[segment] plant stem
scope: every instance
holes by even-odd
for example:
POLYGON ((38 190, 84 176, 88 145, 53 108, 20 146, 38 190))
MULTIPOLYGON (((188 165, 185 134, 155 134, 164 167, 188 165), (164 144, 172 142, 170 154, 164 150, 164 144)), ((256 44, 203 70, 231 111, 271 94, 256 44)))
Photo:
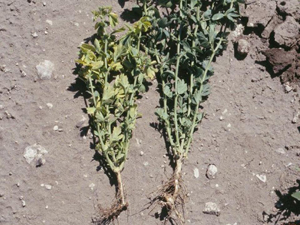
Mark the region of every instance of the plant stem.
MULTIPOLYGON (((107 58, 107 49, 108 43, 106 38, 105 41, 105 56, 106 54, 105 61, 105 66, 106 70, 108 69, 107 58)), ((108 73, 110 71, 107 71, 107 73, 105 75, 105 87, 107 85, 108 79, 108 73)))

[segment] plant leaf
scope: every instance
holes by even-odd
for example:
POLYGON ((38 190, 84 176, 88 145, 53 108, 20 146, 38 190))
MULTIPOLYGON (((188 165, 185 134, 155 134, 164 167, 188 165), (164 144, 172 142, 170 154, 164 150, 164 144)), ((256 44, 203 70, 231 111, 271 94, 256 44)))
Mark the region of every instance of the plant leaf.
POLYGON ((96 108, 94 107, 90 107, 86 108, 87 112, 89 115, 93 115, 96 110, 96 108))
POLYGON ((109 85, 104 88, 102 100, 104 101, 108 100, 114 96, 114 88, 111 86, 109 85))
POLYGON ((165 85, 164 89, 164 93, 167 97, 172 98, 172 93, 169 86, 167 85, 165 85))
POLYGON ((291 196, 299 201, 300 201, 300 191, 293 193, 291 196))
POLYGON ((187 90, 187 84, 183 81, 185 80, 179 79, 177 89, 178 94, 180 95, 186 92, 187 90))
POLYGON ((225 16, 224 15, 223 13, 218 13, 216 14, 212 17, 213 22, 214 21, 216 21, 221 19, 225 16))

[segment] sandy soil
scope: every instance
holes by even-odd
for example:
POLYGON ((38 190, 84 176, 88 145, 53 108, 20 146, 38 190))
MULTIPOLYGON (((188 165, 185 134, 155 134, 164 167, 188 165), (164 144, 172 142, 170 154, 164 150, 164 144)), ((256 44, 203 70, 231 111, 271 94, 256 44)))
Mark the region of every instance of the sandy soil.
MULTIPOLYGON (((95 152, 90 147, 91 139, 89 133, 86 137, 82 131, 87 124, 87 116, 82 110, 85 106, 83 97, 73 84, 76 77, 72 74, 79 44, 94 33, 91 11, 99 6, 110 5, 117 14, 121 14, 132 3, 112 0, 101 1, 89 0, 60 0, 30 1, 0 0, 0 120, 0 224, 7 225, 47 225, 91 224, 91 218, 97 214, 96 203, 108 207, 113 200, 115 189, 94 157, 95 152), (34 161, 29 165, 23 156, 26 147, 39 144, 49 152, 43 156, 46 162, 37 168, 34 161), (55 70, 51 80, 42 80, 38 78, 36 65, 48 59, 54 64, 55 70)), ((214 224, 226 225, 279 224, 300 220, 299 202, 291 206, 291 200, 286 193, 299 188, 300 124, 299 113, 300 109, 298 81, 299 59, 299 49, 296 44, 287 48, 287 42, 277 43, 275 28, 290 16, 299 23, 298 11, 280 13, 278 6, 283 6, 281 2, 262 0, 249 5, 244 12, 249 19, 245 23, 254 23, 254 28, 248 28, 242 37, 250 43, 250 52, 243 60, 235 57, 234 44, 230 42, 227 50, 214 64, 216 71, 211 81, 213 89, 208 101, 203 105, 207 115, 196 133, 189 157, 184 163, 184 179, 189 196, 186 205, 186 214, 187 224, 203 225, 214 224), (279 49, 285 45, 285 51, 293 51, 293 61, 279 69, 266 51, 269 47, 279 49), (206 202, 214 202, 221 208, 220 216, 209 215, 202 213, 206 202), (205 174, 209 164, 215 164, 219 170, 215 179, 208 179, 205 174), (194 177, 194 169, 199 169, 199 178, 194 177), (258 8, 269 12, 262 15, 258 8), (276 224, 277 219, 284 219, 276 224), (260 31, 262 25, 265 32, 260 31), (273 38, 277 45, 272 42, 273 38)), ((154 81, 150 89, 139 102, 139 108, 144 118, 137 120, 137 127, 132 140, 128 161, 122 174, 130 207, 126 213, 122 213, 119 219, 119 225, 163 224, 155 215, 159 208, 143 210, 149 201, 148 197, 172 173, 166 155, 164 140, 160 134, 152 125, 158 121, 154 113, 158 101, 157 83, 154 81)), ((292 38, 297 39, 296 33, 292 38)))

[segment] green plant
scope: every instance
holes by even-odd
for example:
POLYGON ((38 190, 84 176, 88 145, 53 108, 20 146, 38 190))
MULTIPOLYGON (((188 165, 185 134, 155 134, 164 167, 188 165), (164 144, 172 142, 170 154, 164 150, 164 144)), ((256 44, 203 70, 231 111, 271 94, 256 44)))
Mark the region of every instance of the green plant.
POLYGON ((232 28, 238 15, 238 4, 244 2, 241 0, 223 0, 209 1, 187 0, 162 0, 154 1, 144 0, 141 7, 144 16, 147 16, 153 26, 149 32, 148 37, 143 43, 143 47, 147 50, 158 63, 157 67, 159 71, 157 75, 161 91, 161 106, 156 113, 165 131, 168 143, 171 149, 170 154, 173 160, 174 168, 173 174, 169 181, 162 187, 161 192, 151 203, 157 202, 161 203, 168 212, 167 219, 172 220, 176 219, 184 223, 184 216, 182 212, 185 197, 183 191, 181 170, 183 162, 187 157, 196 127, 202 119, 204 114, 200 109, 201 103, 206 99, 210 92, 209 79, 214 73, 212 66, 213 59, 222 52, 226 45, 228 33, 228 28, 232 28))
POLYGON ((145 83, 146 79, 153 79, 156 71, 153 67, 154 62, 149 59, 140 49, 140 44, 142 37, 142 33, 147 31, 151 25, 144 16, 132 26, 123 27, 116 29, 114 28, 118 24, 117 15, 113 13, 111 7, 106 7, 94 12, 94 21, 99 20, 95 26, 96 31, 91 44, 84 43, 80 47, 79 59, 76 61, 81 67, 79 73, 79 78, 85 82, 87 91, 90 95, 88 106, 86 110, 90 117, 90 123, 93 134, 96 140, 96 149, 103 157, 108 167, 115 174, 117 182, 116 197, 116 202, 110 209, 102 211, 101 221, 109 222, 115 219, 122 211, 127 209, 128 205, 125 197, 121 173, 128 155, 129 144, 135 124, 136 120, 139 116, 135 101, 138 94, 145 91, 145 83), (116 33, 124 33, 121 37, 117 40, 116 33), (113 27, 112 33, 107 31, 113 27))

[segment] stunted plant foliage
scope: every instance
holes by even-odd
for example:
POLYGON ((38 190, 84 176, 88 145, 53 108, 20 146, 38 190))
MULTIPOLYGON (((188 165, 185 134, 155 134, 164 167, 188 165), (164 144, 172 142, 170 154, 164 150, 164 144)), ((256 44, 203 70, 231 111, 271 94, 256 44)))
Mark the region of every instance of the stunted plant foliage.
POLYGON ((183 207, 185 196, 183 192, 182 179, 181 171, 183 162, 187 157, 196 127, 202 119, 205 113, 199 108, 210 92, 209 78, 214 74, 212 63, 215 57, 220 54, 227 44, 228 28, 232 28, 235 22, 235 18, 239 17, 238 10, 238 4, 243 2, 243 0, 222 0, 210 1, 188 0, 162 0, 154 1, 144 0, 141 4, 143 15, 149 19, 152 25, 148 37, 143 43, 145 48, 158 63, 157 67, 159 71, 157 75, 161 91, 161 106, 156 112, 160 122, 163 126, 167 137, 167 141, 171 149, 170 153, 175 166, 173 175, 167 183, 162 187, 161 192, 157 197, 152 200, 152 203, 159 202, 167 212, 166 219, 173 222, 184 223, 183 207))
POLYGON ((156 70, 152 67, 154 63, 140 49, 140 42, 142 38, 142 33, 147 31, 152 26, 145 17, 142 18, 132 26, 128 26, 115 29, 115 27, 118 23, 117 15, 113 13, 111 7, 105 7, 93 12, 96 23, 95 28, 97 32, 90 44, 81 44, 80 49, 79 58, 76 62, 81 66, 79 73, 79 78, 85 82, 87 90, 90 95, 88 106, 86 110, 90 117, 90 123, 96 142, 96 149, 103 157, 107 165, 106 166, 112 170, 116 177, 117 183, 116 201, 110 209, 102 210, 102 214, 99 223, 106 224, 114 220, 122 211, 127 209, 128 204, 125 198, 124 189, 121 177, 121 173, 128 155, 129 144, 135 125, 136 120, 139 116, 135 101, 138 94, 145 91, 145 81, 148 79, 153 79, 156 70), (121 32, 126 33, 117 39, 116 34, 121 32), (109 28, 114 30, 108 33, 109 28))

